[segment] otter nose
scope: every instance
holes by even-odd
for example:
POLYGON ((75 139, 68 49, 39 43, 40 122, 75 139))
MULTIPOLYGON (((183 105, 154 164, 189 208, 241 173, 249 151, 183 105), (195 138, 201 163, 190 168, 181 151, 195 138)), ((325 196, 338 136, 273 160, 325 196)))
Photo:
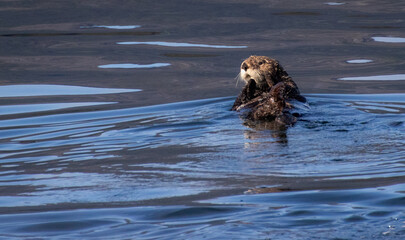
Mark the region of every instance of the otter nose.
POLYGON ((241 69, 245 70, 245 72, 248 68, 247 64, 245 63, 243 63, 241 67, 241 69))

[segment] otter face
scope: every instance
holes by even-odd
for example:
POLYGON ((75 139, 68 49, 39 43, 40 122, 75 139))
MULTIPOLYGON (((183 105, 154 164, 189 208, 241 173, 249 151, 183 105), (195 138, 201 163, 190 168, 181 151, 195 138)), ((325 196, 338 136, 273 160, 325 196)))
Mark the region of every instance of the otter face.
POLYGON ((258 86, 262 86, 266 84, 267 84, 266 79, 269 75, 273 72, 274 66, 277 62, 274 60, 268 57, 264 56, 250 56, 250 57, 243 61, 241 65, 241 68, 239 76, 243 80, 247 83, 250 79, 254 80, 258 86))

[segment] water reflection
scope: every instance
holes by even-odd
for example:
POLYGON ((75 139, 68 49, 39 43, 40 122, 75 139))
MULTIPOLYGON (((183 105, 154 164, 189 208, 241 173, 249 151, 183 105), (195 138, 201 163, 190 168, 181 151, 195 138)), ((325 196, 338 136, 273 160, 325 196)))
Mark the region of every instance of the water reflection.
POLYGON ((392 74, 388 75, 384 75, 370 76, 350 77, 338 78, 338 80, 351 81, 400 81, 405 80, 405 74, 392 74))
POLYGON ((115 239, 131 239, 134 235, 141 239, 179 239, 179 235, 192 239, 200 239, 205 236, 209 236, 213 239, 265 239, 269 237, 277 239, 301 239, 303 235, 308 236, 316 236, 322 239, 328 239, 332 236, 337 239, 402 239, 405 231, 403 221, 405 217, 404 212, 398 209, 403 209, 404 185, 400 184, 377 189, 370 188, 349 190, 307 191, 291 191, 254 195, 237 195, 200 201, 198 206, 148 206, 134 207, 85 209, 72 211, 57 211, 33 213, 5 214, 0 216, 0 236, 7 238, 21 238, 34 237, 40 235, 47 238, 92 239, 102 239, 106 236, 115 239))
POLYGON ((106 25, 92 25, 88 26, 82 26, 79 28, 103 28, 112 29, 125 30, 139 28, 142 26, 138 25, 110 25, 112 26, 106 25))
POLYGON ((24 113, 0 116, 0 238, 9 239, 180 239, 403 239, 405 232, 403 227, 404 215, 404 94, 335 95, 308 95, 312 110, 303 114, 295 125, 286 129, 274 127, 245 125, 236 113, 228 111, 235 97, 192 101, 187 100, 236 95, 232 78, 242 59, 251 54, 269 55, 278 58, 300 85, 303 92, 370 93, 400 92, 402 82, 359 82, 335 81, 336 77, 365 76, 402 73, 403 53, 402 43, 376 42, 371 36, 403 36, 403 3, 399 1, 357 1, 338 6, 341 2, 306 1, 304 5, 291 1, 197 1, 184 1, 99 1, 95 4, 88 1, 61 2, 3 1, 0 7, 2 14, 0 66, 0 80, 2 84, 47 83, 75 86, 121 87, 134 86, 145 91, 103 96, 109 90, 77 89, 58 91, 22 90, 17 92, 1 90, 2 111, 24 113), (111 63, 170 63, 174 66, 143 70, 101 69, 94 66, 111 63), (272 185, 272 193, 244 196, 243 191, 272 185), (344 62, 364 57, 374 60, 379 64, 352 65, 344 62), (116 45, 116 43, 135 41, 137 45, 116 45), (66 109, 74 101, 84 105, 66 109), (165 102, 178 102, 174 104, 147 106, 165 102), (92 29, 77 29, 88 24, 92 29), (144 28, 133 28, 138 22, 144 28), (121 102, 108 106, 102 103, 121 102))
POLYGON ((160 34, 160 32, 154 31, 116 31, 112 32, 48 32, 26 33, 19 33, 1 34, 0 37, 52 37, 73 36, 127 36, 125 35, 134 36, 141 36, 156 35, 160 34))
POLYGON ((332 6, 338 6, 346 4, 347 3, 341 2, 328 2, 324 3, 324 4, 332 6))
MULTIPOLYGON (((291 127, 277 121, 273 121, 267 122, 269 121, 256 122, 248 120, 243 120, 243 125, 255 130, 256 131, 247 130, 244 132, 244 136, 246 139, 253 140, 259 140, 265 138, 270 135, 274 140, 274 142, 287 144, 288 143, 287 132, 288 128, 291 127)), ((253 143, 253 145, 251 141, 245 143, 245 147, 250 146, 257 144, 258 143, 253 143)))
POLYGON ((384 113, 405 113, 405 104, 397 103, 396 104, 390 103, 384 103, 364 102, 354 102, 353 105, 354 106, 358 109, 368 112, 383 114, 384 113))
POLYGON ((367 102, 367 101, 388 102, 397 102, 404 103, 405 101, 405 94, 403 93, 400 93, 396 94, 306 94, 309 96, 324 98, 329 99, 333 99, 341 101, 363 101, 367 102))
POLYGON ((74 103, 55 103, 33 104, 28 104, 12 105, 8 105, 0 106, 0 115, 2 115, 28 113, 57 110, 69 108, 79 107, 90 106, 94 106, 108 104, 113 104, 117 102, 76 102, 74 103))
POLYGON ((374 61, 373 60, 367 59, 354 59, 352 60, 348 60, 346 61, 347 63, 358 64, 370 63, 374 61))
POLYGON ((219 45, 199 44, 188 43, 172 42, 167 42, 154 41, 150 42, 117 42, 117 44, 124 45, 153 45, 157 46, 176 47, 191 47, 210 48, 221 48, 230 49, 243 48, 247 48, 247 46, 237 46, 219 45))
POLYGON ((79 95, 102 94, 123 93, 128 92, 135 92, 142 91, 139 89, 129 89, 107 88, 84 87, 80 86, 59 85, 41 84, 25 84, 23 85, 6 85, 0 86, 0 97, 17 97, 40 96, 47 96, 70 95, 79 95))
POLYGON ((405 43, 405 38, 397 37, 372 37, 373 40, 377 42, 394 43, 405 43))
POLYGON ((115 64, 99 65, 98 68, 122 68, 127 69, 136 68, 134 69, 143 68, 155 68, 169 66, 172 64, 166 63, 162 63, 144 64, 139 64, 125 63, 123 64, 115 64))
POLYGON ((404 126, 401 122, 405 99, 404 94, 342 95, 309 95, 308 99, 311 105, 311 111, 304 113, 293 127, 288 128, 268 123, 251 125, 242 121, 237 113, 229 110, 235 97, 221 98, 135 108, 29 116, 0 121, 0 161, 7 167, 0 169, 0 185, 5 188, 0 199, 2 206, 34 206, 79 202, 83 203, 149 201, 155 199, 206 193, 208 191, 227 189, 229 183, 224 179, 242 179, 232 183, 233 188, 249 189, 254 185, 270 185, 278 183, 293 189, 299 189, 312 184, 319 188, 315 179, 331 180, 348 179, 353 180, 344 187, 360 184, 354 180, 371 179, 377 183, 379 178, 394 179, 403 175, 403 148, 404 126), (376 108, 401 109, 380 114, 376 108), (13 188, 21 196, 16 200, 8 186, 18 186, 13 188), (374 110, 373 115, 363 109, 374 110), (85 181, 90 175, 92 182, 85 181), (243 181, 247 179, 255 183, 243 181))
POLYGON ((322 14, 318 12, 304 12, 298 11, 294 11, 292 12, 284 12, 274 13, 274 15, 287 16, 317 16, 322 14))
POLYGON ((161 55, 164 56, 174 58, 208 58, 220 56, 221 55, 216 54, 212 54, 196 53, 165 53, 161 55))

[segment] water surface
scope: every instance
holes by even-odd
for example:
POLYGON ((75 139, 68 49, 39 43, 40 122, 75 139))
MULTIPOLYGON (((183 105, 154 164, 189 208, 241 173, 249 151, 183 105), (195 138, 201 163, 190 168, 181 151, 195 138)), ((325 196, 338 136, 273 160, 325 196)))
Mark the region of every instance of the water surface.
POLYGON ((96 4, 84 1, 26 3, 9 1, 1 4, 0 55, 0 239, 101 239, 405 239, 405 202, 405 102, 403 28, 403 3, 396 1, 379 2, 375 1, 331 2, 307 1, 303 5, 293 1, 196 1, 191 4, 181 0, 172 1, 100 2, 96 4), (241 88, 235 88, 235 80, 241 61, 252 54, 276 57, 297 83, 308 100, 310 109, 296 109, 301 116, 294 126, 281 126, 274 123, 246 121, 230 109, 241 88))
POLYGON ((391 74, 389 75, 368 76, 352 77, 348 77, 340 78, 337 80, 342 80, 361 81, 404 81, 405 79, 405 74, 391 74))
POLYGON ((130 92, 142 91, 138 89, 125 89, 103 88, 88 87, 78 86, 60 85, 40 84, 24 84, 22 85, 6 85, 0 86, 0 98, 13 97, 21 97, 44 96, 49 96, 72 95, 80 95, 103 94, 108 94, 130 92))
POLYGON ((154 45, 158 46, 175 47, 189 47, 208 48, 226 48, 224 49, 231 48, 247 48, 247 46, 233 46, 221 45, 201 44, 188 43, 168 42, 119 42, 116 44, 125 45, 154 45))
POLYGON ((405 38, 399 37, 372 37, 374 41, 380 42, 391 43, 405 43, 405 38))
POLYGON ((100 68, 126 68, 124 69, 133 68, 150 68, 163 67, 170 66, 170 64, 168 63, 162 63, 144 64, 136 64, 128 63, 125 63, 121 64, 109 64, 97 66, 100 68))

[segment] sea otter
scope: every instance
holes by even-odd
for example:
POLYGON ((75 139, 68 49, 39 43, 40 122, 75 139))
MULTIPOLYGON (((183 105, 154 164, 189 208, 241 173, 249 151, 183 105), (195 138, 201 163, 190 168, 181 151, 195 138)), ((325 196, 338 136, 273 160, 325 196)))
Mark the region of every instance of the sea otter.
POLYGON ((306 99, 301 95, 297 85, 282 67, 277 60, 264 56, 251 56, 242 62, 240 72, 237 77, 247 83, 233 104, 232 110, 244 112, 247 119, 252 120, 274 120, 286 124, 291 124, 296 121, 296 117, 289 111, 294 107, 293 102, 298 101, 302 103, 306 103, 306 99))

